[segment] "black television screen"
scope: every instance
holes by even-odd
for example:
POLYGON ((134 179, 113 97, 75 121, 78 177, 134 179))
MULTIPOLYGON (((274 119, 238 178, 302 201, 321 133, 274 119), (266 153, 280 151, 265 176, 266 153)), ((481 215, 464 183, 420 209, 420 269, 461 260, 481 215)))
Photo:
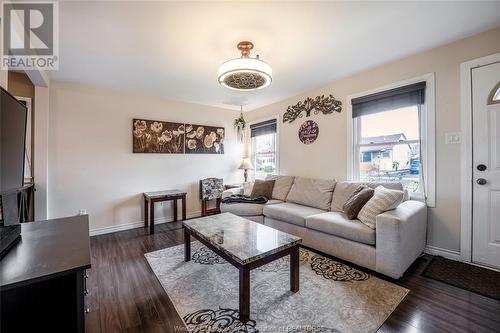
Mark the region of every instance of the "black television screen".
POLYGON ((1 87, 0 98, 0 189, 0 193, 10 191, 22 187, 24 182, 24 169, 25 147, 27 112, 27 108, 13 96, 1 87))

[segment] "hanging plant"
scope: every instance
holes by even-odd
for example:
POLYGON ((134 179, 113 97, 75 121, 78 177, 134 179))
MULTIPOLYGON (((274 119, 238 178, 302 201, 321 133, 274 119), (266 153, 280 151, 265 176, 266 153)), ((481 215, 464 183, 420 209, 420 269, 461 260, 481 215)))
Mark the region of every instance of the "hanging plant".
POLYGON ((240 117, 234 120, 234 129, 236 130, 238 139, 241 143, 242 142, 244 141, 244 132, 246 128, 246 119, 245 121, 242 111, 240 114, 240 117))

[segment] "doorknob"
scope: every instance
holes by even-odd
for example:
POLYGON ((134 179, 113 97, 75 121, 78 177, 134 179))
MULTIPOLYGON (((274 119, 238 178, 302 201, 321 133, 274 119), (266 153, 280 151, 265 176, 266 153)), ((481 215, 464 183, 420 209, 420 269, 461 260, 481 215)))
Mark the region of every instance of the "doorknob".
POLYGON ((480 178, 476 180, 477 184, 481 185, 485 185, 487 183, 486 179, 482 178, 480 178))
POLYGON ((482 164, 478 164, 480 165, 477 165, 477 170, 481 171, 485 171, 487 169, 486 165, 482 164))

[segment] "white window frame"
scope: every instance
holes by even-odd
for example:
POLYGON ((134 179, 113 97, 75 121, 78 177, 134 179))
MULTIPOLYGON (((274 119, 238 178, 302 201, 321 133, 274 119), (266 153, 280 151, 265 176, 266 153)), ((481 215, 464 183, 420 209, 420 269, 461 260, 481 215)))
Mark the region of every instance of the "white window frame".
MULTIPOLYGON (((276 174, 279 175, 280 173, 279 143, 280 125, 280 118, 279 114, 255 120, 248 123, 249 147, 248 152, 249 150, 249 158, 253 157, 252 144, 252 140, 250 128, 251 125, 271 120, 275 119, 277 127, 276 128, 276 154, 275 158, 276 162, 276 174)), ((255 172, 253 172, 252 175, 253 180, 255 180, 255 172)), ((254 162, 252 159, 252 164, 255 164, 255 160, 254 162)), ((253 166, 256 167, 255 165, 253 166)))
MULTIPOLYGON (((428 207, 435 207, 436 190, 435 181, 435 73, 429 73, 424 75, 384 86, 374 89, 354 94, 347 96, 346 104, 347 128, 347 172, 349 180, 359 180, 359 147, 358 143, 361 139, 360 126, 360 119, 352 119, 352 107, 351 100, 360 97, 424 81, 426 82, 425 95, 425 103, 421 107, 421 136, 420 140, 422 156, 422 163, 421 167, 423 172, 424 184, 427 196, 426 201, 428 207)), ((425 201, 421 192, 411 193, 412 199, 425 201)))

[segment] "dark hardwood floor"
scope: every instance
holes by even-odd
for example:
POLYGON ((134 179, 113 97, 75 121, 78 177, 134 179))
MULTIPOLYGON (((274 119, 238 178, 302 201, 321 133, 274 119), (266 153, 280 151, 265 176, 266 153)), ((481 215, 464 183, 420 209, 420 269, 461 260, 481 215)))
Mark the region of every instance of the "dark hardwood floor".
MULTIPOLYGON (((184 331, 183 324, 174 307, 149 267, 143 255, 145 253, 180 244, 183 240, 181 222, 158 224, 153 235, 149 235, 148 230, 143 228, 92 237, 91 243, 92 268, 88 273, 89 305, 90 311, 86 317, 87 332, 177 332, 184 331)), ((421 276, 422 271, 430 261, 430 256, 425 256, 418 259, 400 280, 392 281, 411 290, 409 294, 381 327, 379 332, 500 332, 500 302, 421 276)))

